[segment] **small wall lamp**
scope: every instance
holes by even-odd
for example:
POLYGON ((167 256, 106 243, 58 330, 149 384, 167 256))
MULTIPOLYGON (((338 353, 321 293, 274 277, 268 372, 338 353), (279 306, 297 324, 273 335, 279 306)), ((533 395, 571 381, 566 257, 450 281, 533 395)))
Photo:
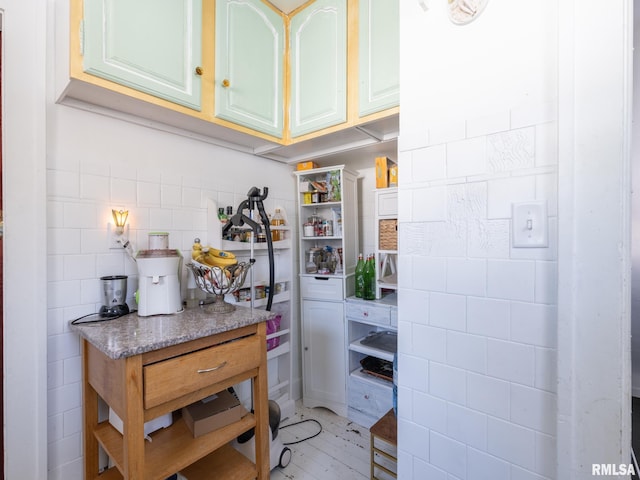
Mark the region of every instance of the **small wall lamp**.
POLYGON ((121 210, 123 209, 118 210, 112 209, 112 214, 115 226, 115 233, 121 236, 124 232, 124 228, 129 214, 128 210, 121 210))

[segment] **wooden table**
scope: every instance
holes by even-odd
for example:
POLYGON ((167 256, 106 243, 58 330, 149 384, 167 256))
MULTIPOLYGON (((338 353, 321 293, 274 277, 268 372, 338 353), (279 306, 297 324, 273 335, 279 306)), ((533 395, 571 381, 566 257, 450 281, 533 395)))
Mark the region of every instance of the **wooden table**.
POLYGON ((83 339, 84 369, 83 393, 84 397, 85 479, 163 480, 180 470, 191 480, 218 478, 229 480, 269 479, 269 458, 266 347, 266 323, 260 322, 158 349, 117 359, 111 358, 85 338, 83 339), (177 412, 183 407, 248 379, 253 381, 253 411, 235 423, 195 438, 178 413, 172 425, 153 434, 151 442, 144 440, 144 423, 171 412, 177 412), (251 462, 229 445, 230 440, 255 427, 256 463, 251 462), (119 433, 108 421, 98 422, 99 397, 123 420, 123 434, 119 433), (114 466, 103 472, 99 472, 99 445, 106 452, 114 466))

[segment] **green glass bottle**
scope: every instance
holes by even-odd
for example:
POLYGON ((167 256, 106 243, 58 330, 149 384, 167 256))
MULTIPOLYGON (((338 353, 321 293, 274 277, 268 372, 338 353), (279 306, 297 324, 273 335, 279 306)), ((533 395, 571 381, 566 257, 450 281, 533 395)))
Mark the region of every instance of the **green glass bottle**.
POLYGON ((363 298, 364 279, 363 275, 364 265, 365 267, 363 255, 361 252, 358 256, 358 260, 356 265, 355 274, 355 296, 359 298, 363 298))
POLYGON ((375 264, 374 255, 368 255, 364 270, 364 280, 363 299, 370 300, 374 300, 376 295, 376 281, 375 264))

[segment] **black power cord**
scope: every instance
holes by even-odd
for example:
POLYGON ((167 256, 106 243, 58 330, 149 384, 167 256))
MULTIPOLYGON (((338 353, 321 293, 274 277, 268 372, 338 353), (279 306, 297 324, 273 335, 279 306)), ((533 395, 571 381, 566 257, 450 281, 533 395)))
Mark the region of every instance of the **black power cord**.
POLYGON ((289 424, 284 426, 280 426, 278 430, 307 422, 315 422, 319 427, 319 431, 316 433, 310 436, 293 442, 283 443, 284 446, 298 444, 316 437, 321 433, 323 429, 321 424, 318 420, 314 419, 305 419, 300 421, 289 424))

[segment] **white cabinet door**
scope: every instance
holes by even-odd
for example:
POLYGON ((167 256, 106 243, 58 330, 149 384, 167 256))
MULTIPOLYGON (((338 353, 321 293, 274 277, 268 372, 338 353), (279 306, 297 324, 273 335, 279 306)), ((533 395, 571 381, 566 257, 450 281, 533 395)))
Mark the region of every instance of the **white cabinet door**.
POLYGON ((344 307, 342 302, 332 302, 308 300, 303 300, 303 374, 304 396, 303 401, 306 407, 323 406, 332 410, 339 415, 346 416, 346 363, 344 315, 344 307))
POLYGON ((201 61, 202 25, 202 0, 164 0, 159 7, 157 0, 84 0, 84 71, 91 74, 197 110, 201 109, 201 78, 196 71, 201 61))

